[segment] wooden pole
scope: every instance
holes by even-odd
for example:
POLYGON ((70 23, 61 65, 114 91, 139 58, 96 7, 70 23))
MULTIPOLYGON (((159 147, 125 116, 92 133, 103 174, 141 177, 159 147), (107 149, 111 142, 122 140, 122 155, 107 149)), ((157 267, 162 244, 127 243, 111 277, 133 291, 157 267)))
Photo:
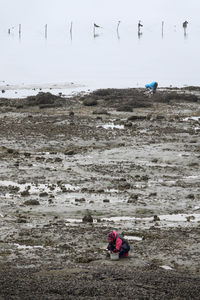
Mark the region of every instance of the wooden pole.
POLYGON ((164 21, 162 21, 162 38, 164 35, 164 21))
POLYGON ((47 23, 45 26, 45 37, 47 40, 47 23))
POLYGON ((122 21, 118 21, 117 28, 117 35, 118 39, 120 39, 119 30, 119 26, 121 22, 122 21))
POLYGON ((70 35, 72 41, 72 32, 73 22, 71 22, 70 29, 70 35))
POLYGON ((21 24, 19 24, 19 38, 21 38, 21 24))

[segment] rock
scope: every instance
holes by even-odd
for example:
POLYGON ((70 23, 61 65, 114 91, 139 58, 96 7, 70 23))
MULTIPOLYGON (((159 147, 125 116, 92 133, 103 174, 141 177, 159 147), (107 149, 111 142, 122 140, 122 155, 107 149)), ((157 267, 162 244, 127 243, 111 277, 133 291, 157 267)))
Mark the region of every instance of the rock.
POLYGON ((51 106, 55 106, 55 103, 58 106, 62 104, 58 101, 62 99, 60 98, 62 97, 54 95, 48 92, 47 93, 41 92, 34 96, 30 96, 26 98, 26 105, 31 106, 36 105, 40 105, 41 108, 47 107, 50 105, 51 106))
POLYGON ((190 222, 191 220, 195 220, 195 217, 193 216, 190 216, 186 217, 187 222, 190 222))
POLYGON ((76 197, 75 202, 81 202, 81 203, 86 201, 85 198, 83 198, 77 199, 76 197))
POLYGON ((2 93, 5 93, 5 90, 2 90, 2 93))
POLYGON ((101 115, 100 114, 108 115, 108 114, 107 110, 104 109, 101 109, 93 111, 93 114, 101 115))
POLYGON ((92 214, 88 214, 84 216, 82 220, 82 222, 87 223, 93 223, 93 219, 91 215, 92 214))
POLYGON ((138 195, 136 194, 132 194, 128 200, 127 203, 136 203, 138 199, 138 195))
POLYGON ((156 197, 157 195, 157 193, 155 192, 153 192, 149 194, 149 197, 156 197))
POLYGON ((37 200, 28 200, 24 202, 24 205, 30 206, 35 205, 40 205, 39 201, 37 200))
POLYGON ((28 152, 24 152, 24 156, 26 157, 30 157, 31 155, 32 154, 28 152))
POLYGON ((131 122, 127 122, 123 125, 126 127, 132 127, 132 123, 131 122))
POLYGON ((97 100, 96 99, 88 98, 89 99, 85 99, 83 102, 83 105, 86 106, 96 106, 97 104, 97 100))
POLYGON ((188 194, 187 197, 189 199, 194 200, 195 198, 194 194, 188 194))
POLYGON ((13 154, 15 150, 13 149, 7 149, 7 151, 9 154, 13 154))
POLYGON ((73 150, 67 150, 63 153, 66 155, 74 155, 75 153, 75 151, 73 150))
POLYGON ((73 117, 74 116, 74 112, 72 111, 70 111, 69 114, 70 117, 73 117))
POLYGON ((62 159, 58 157, 56 159, 55 157, 55 162, 62 162, 62 159))
POLYGON ((146 118, 146 116, 133 115, 129 117, 128 120, 128 121, 132 121, 145 120, 146 118))
POLYGON ((21 192, 21 196, 26 197, 30 195, 29 190, 24 190, 26 191, 21 192))
POLYGON ((103 202, 105 203, 109 203, 111 201, 108 199, 104 199, 103 202))
POLYGON ((154 215, 153 221, 155 222, 160 221, 160 218, 156 215, 154 215))
POLYGON ((17 219, 17 223, 27 223, 27 220, 25 218, 21 218, 21 217, 17 219))
POLYGON ((41 197, 47 197, 48 195, 48 193, 47 192, 43 192, 38 195, 41 197))
POLYGON ((128 105, 122 105, 116 109, 118 110, 116 111, 128 112, 132 112, 133 111, 133 107, 128 105))
POLYGON ((130 183, 126 182, 122 183, 119 183, 121 184, 117 187, 121 190, 126 189, 130 189, 131 187, 130 183))

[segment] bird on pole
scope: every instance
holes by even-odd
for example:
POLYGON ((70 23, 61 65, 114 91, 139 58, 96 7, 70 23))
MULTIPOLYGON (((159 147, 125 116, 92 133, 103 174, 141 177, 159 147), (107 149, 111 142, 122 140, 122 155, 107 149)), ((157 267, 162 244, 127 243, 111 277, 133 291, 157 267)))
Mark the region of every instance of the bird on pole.
POLYGON ((98 36, 95 31, 96 28, 102 28, 102 27, 98 25, 95 23, 94 22, 93 31, 94 37, 97 37, 98 36))

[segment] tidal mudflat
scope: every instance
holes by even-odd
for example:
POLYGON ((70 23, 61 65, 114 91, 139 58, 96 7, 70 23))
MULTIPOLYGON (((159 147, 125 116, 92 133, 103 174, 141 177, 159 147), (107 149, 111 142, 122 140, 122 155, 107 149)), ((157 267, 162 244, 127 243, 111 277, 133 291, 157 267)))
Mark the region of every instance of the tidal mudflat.
POLYGON ((97 90, 89 94, 80 93, 72 97, 56 96, 49 93, 43 93, 22 99, 0 98, 0 225, 0 299, 115 299, 116 295, 130 299, 198 299, 200 291, 200 265, 199 261, 200 227, 200 87, 189 87, 182 89, 159 89, 157 94, 151 97, 142 89, 107 89, 97 90), (120 231, 129 241, 131 249, 129 258, 115 262, 106 257, 106 234, 113 229, 120 231))

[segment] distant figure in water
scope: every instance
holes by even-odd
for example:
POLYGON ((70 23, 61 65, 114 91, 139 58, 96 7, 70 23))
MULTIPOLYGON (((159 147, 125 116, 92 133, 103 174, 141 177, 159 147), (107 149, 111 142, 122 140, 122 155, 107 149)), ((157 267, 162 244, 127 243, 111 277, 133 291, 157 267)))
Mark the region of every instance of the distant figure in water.
POLYGON ((148 84, 145 85, 145 87, 149 90, 151 94, 155 94, 156 92, 157 86, 158 88, 158 84, 155 80, 154 82, 152 82, 148 84))
POLYGON ((114 230, 108 234, 107 239, 107 240, 109 243, 107 247, 107 248, 110 252, 119 253, 119 257, 127 257, 130 249, 130 245, 128 243, 126 239, 125 239, 114 230))
POLYGON ((188 23, 188 21, 184 21, 183 24, 184 31, 184 35, 186 35, 186 31, 188 23))
POLYGON ((138 24, 138 36, 139 38, 142 33, 141 32, 141 27, 143 27, 143 24, 142 26, 141 21, 139 21, 138 24))

